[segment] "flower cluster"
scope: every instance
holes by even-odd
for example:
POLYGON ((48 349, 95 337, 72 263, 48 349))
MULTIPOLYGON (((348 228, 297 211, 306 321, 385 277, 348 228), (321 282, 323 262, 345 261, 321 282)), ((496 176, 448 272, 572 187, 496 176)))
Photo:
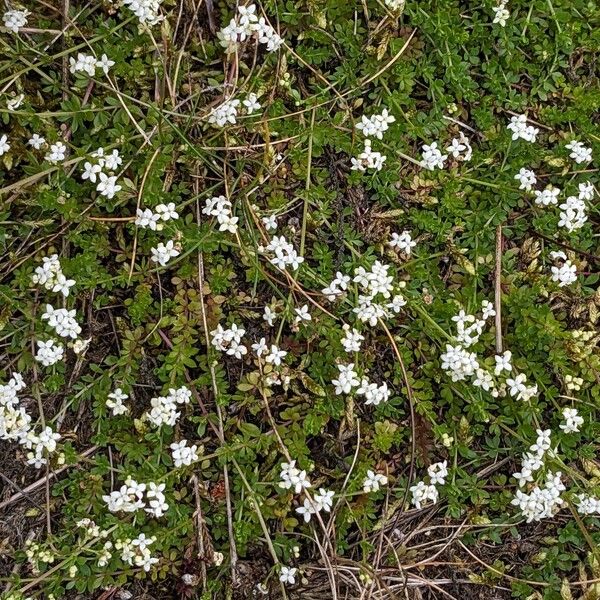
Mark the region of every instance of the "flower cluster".
POLYGON ((368 169, 372 169, 379 171, 382 169, 387 157, 379 152, 372 150, 372 144, 370 139, 366 139, 364 142, 364 147, 362 152, 355 158, 351 158, 351 169, 363 172, 368 169))
POLYGON ((26 26, 28 21, 27 17, 31 14, 29 10, 7 10, 3 15, 3 23, 6 28, 14 33, 18 33, 20 29, 26 26))
POLYGON ((153 536, 148 539, 143 532, 133 539, 119 539, 114 543, 114 548, 120 552, 120 557, 122 561, 131 566, 135 566, 142 567, 145 572, 149 572, 153 566, 159 562, 158 558, 152 556, 148 547, 156 542, 157 537, 153 536))
POLYGON ((516 490, 516 496, 511 502, 512 505, 518 506, 527 522, 537 521, 554 516, 565 502, 560 496, 561 492, 566 489, 561 479, 562 475, 560 471, 555 473, 548 473, 544 486, 542 488, 535 486, 528 495, 520 490, 516 490))
POLYGON ((333 503, 334 491, 323 489, 325 488, 320 488, 317 494, 315 494, 312 498, 308 497, 305 498, 302 506, 296 508, 296 512, 303 517, 304 521, 307 523, 311 520, 311 516, 322 511, 330 513, 333 503))
POLYGON ((283 45, 284 41, 273 28, 266 21, 264 17, 256 17, 256 4, 252 4, 245 6, 238 6, 238 13, 235 18, 231 19, 228 25, 221 29, 217 34, 220 43, 225 49, 227 53, 232 53, 237 51, 239 44, 253 37, 261 44, 265 45, 268 52, 275 52, 283 45))
POLYGON ((512 116, 507 127, 512 133, 512 140, 522 139, 532 143, 536 141, 537 135, 539 133, 539 129, 527 124, 527 118, 525 114, 512 116))
POLYGON ((29 450, 27 454, 27 462, 37 468, 47 464, 49 455, 57 451, 57 441, 61 438, 60 434, 53 432, 51 428, 46 426, 38 435, 31 428, 31 417, 20 403, 18 393, 26 387, 22 376, 18 373, 13 373, 7 384, 0 384, 0 440, 16 441, 29 450))
POLYGON ((335 277, 329 285, 321 290, 321 291, 326 297, 332 303, 336 298, 341 296, 348 288, 348 284, 351 280, 351 277, 344 274, 338 271, 335 277))
POLYGON ((177 468, 183 466, 188 466, 199 460, 198 447, 195 445, 187 446, 187 440, 184 439, 179 442, 172 443, 170 446, 172 458, 174 462, 174 466, 177 468))
POLYGON ((476 354, 466 349, 478 341, 487 320, 496 314, 490 301, 484 300, 482 304, 482 318, 467 314, 462 310, 452 319, 457 325, 457 333, 456 338, 459 343, 455 345, 446 344, 446 352, 441 355, 442 369, 450 375, 453 381, 462 381, 470 379, 473 386, 478 387, 490 393, 493 397, 504 396, 507 392, 518 400, 528 401, 538 393, 537 385, 526 386, 526 374, 518 374, 513 377, 507 376, 512 373, 513 368, 511 363, 512 355, 510 351, 506 351, 502 354, 494 357, 494 374, 497 378, 506 372, 506 380, 500 383, 495 382, 491 372, 480 363, 476 354))
POLYGON ((238 229, 238 224, 239 218, 232 215, 232 202, 222 195, 207 199, 204 208, 202 209, 202 213, 207 215, 216 217, 219 224, 219 231, 227 231, 235 234, 238 229))
POLYGON ((359 266, 354 273, 353 282, 358 284, 361 292, 358 297, 358 306, 354 307, 353 311, 361 322, 368 323, 373 328, 380 319, 388 318, 400 312, 401 308, 406 304, 404 297, 398 293, 393 296, 394 290, 393 276, 388 273, 390 267, 376 260, 369 271, 359 266), (382 302, 382 300, 392 300, 388 302, 382 302))
POLYGON ((508 11, 507 6, 508 0, 501 0, 496 6, 492 7, 494 14, 493 24, 498 24, 502 27, 506 27, 506 23, 510 16, 510 12, 508 11))
POLYGON ((109 59, 106 53, 102 55, 101 59, 96 59, 96 57, 92 55, 87 55, 83 53, 78 53, 76 59, 72 57, 69 58, 70 64, 70 72, 74 74, 81 72, 85 73, 91 77, 95 77, 96 69, 98 68, 102 70, 104 74, 108 74, 109 69, 116 63, 109 59))
POLYGON ((45 156, 45 160, 52 164, 56 164, 65 160, 66 156, 67 148, 65 144, 61 141, 58 141, 50 145, 49 149, 45 156))
POLYGON ((574 408, 565 407, 562 412, 564 422, 559 425, 560 429, 562 429, 565 434, 579 432, 580 428, 584 424, 584 419, 578 414, 578 410, 574 408))
POLYGON ((124 400, 128 399, 128 395, 124 393, 120 387, 117 387, 113 392, 109 393, 106 402, 106 407, 111 410, 113 415, 116 416, 121 415, 127 413, 129 409, 123 402, 124 400))
POLYGON ((280 468, 281 469, 279 487, 283 489, 293 489, 296 494, 300 494, 306 489, 310 488, 311 484, 307 477, 306 471, 298 469, 296 466, 296 461, 293 460, 288 463, 281 463, 280 468))
MULTIPOLYGON (((228 124, 236 124, 240 105, 240 100, 233 98, 225 100, 219 105, 212 109, 207 118, 208 122, 219 127, 223 127, 228 124)), ((245 110, 247 115, 250 115, 261 108, 261 106, 255 93, 249 93, 246 98, 241 104, 245 110)))
POLYGON ((359 386, 356 392, 357 395, 364 396, 366 405, 374 405, 376 406, 383 402, 388 402, 391 393, 385 382, 381 385, 369 382, 367 378, 363 377, 359 386))
POLYGON ((51 366, 62 360, 64 355, 64 348, 62 344, 58 344, 55 340, 51 339, 45 341, 37 340, 37 351, 35 355, 35 360, 39 362, 44 366, 51 366))
POLYGON ((76 313, 75 309, 69 310, 64 308, 54 309, 51 304, 46 304, 46 309, 41 318, 48 321, 49 326, 53 328, 57 334, 62 337, 68 337, 74 340, 78 337, 82 330, 80 326, 75 319, 76 313))
POLYGON ((439 492, 436 486, 443 485, 448 474, 447 465, 447 461, 431 464, 428 468, 429 484, 422 480, 409 488, 412 495, 412 503, 417 509, 421 509, 423 505, 430 501, 434 504, 438 502, 439 492))
POLYGON ((389 246, 393 248, 397 248, 403 252, 407 255, 411 255, 412 248, 416 246, 416 242, 412 240, 411 233, 405 230, 400 234, 396 233, 392 233, 392 238, 389 242, 389 246))
POLYGON ((123 5, 127 6, 136 16, 142 25, 146 24, 151 26, 160 22, 164 17, 159 16, 160 6, 163 0, 123 0, 123 5))
POLYGON ((569 156, 578 164, 587 163, 591 162, 592 158, 592 152, 591 148, 587 147, 579 141, 574 140, 566 145, 566 148, 571 151, 569 156))
POLYGON ((375 137, 380 140, 383 139, 383 133, 388 130, 390 124, 395 122, 395 117, 389 114, 388 110, 385 107, 380 114, 376 114, 369 118, 365 115, 361 116, 361 121, 355 125, 356 129, 362 132, 365 137, 375 137))
POLYGON ((387 485, 389 479, 385 475, 377 473, 372 470, 367 470, 366 476, 363 481, 363 493, 377 492, 381 486, 387 485))
MULTIPOLYGON (((423 168, 433 171, 437 168, 443 169, 448 158, 448 154, 442 154, 437 142, 433 142, 422 146, 422 158, 420 163, 423 168)), ((459 137, 452 140, 446 151, 456 159, 464 162, 469 161, 472 157, 472 148, 469 140, 461 131, 459 137)))
POLYGON ((219 324, 215 330, 211 331, 211 342, 214 347, 220 351, 225 353, 238 359, 242 359, 247 353, 247 347, 241 342, 246 330, 233 323, 229 328, 225 329, 219 324))
POLYGON ((344 324, 343 328, 344 332, 344 337, 340 340, 343 346, 345 351, 349 353, 354 352, 359 352, 361 347, 361 343, 365 338, 357 329, 351 328, 348 324, 344 324))
POLYGON ((141 510, 157 518, 163 516, 169 507, 164 494, 165 484, 146 483, 139 483, 130 477, 128 477, 123 485, 117 490, 102 496, 103 501, 105 502, 109 511, 114 513, 119 512, 131 513, 141 510))
POLYGON ((141 209, 137 209, 136 216, 135 225, 143 229, 148 228, 154 231, 161 231, 163 228, 163 223, 172 220, 177 220, 179 215, 173 202, 170 202, 166 204, 160 204, 155 207, 154 212, 151 208, 141 209))
POLYGON ((100 194, 108 199, 112 199, 122 188, 117 182, 117 176, 111 173, 117 170, 123 161, 116 149, 109 154, 105 154, 105 149, 101 147, 91 154, 91 157, 96 160, 91 162, 89 161, 84 162, 84 168, 81 176, 83 180, 88 180, 92 183, 96 183, 96 189, 100 194))
POLYGON ((56 293, 60 292, 64 297, 68 297, 70 289, 76 283, 74 279, 69 279, 64 275, 57 253, 50 256, 42 258, 42 264, 36 268, 32 277, 32 283, 42 285, 48 290, 56 293))
POLYGON ((551 257, 558 263, 551 267, 551 276, 552 280, 558 283, 559 287, 563 287, 571 284, 577 281, 577 275, 576 266, 568 259, 563 251, 551 252, 551 257))
POLYGON ((580 494, 577 498, 577 508, 579 513, 583 515, 600 514, 600 499, 584 494, 580 494))
POLYGON ((298 253, 291 242, 290 242, 283 236, 274 236, 270 241, 266 248, 259 248, 259 250, 265 251, 275 255, 270 258, 271 263, 284 271, 289 266, 293 270, 297 270, 300 264, 304 263, 304 257, 298 255, 298 253))
POLYGON ((191 397, 191 391, 184 385, 179 388, 170 388, 169 393, 165 396, 155 397, 151 399, 151 410, 144 415, 156 428, 165 425, 174 426, 179 418, 181 414, 177 409, 178 405, 189 404, 191 397))
POLYGON ((370 168, 379 171, 382 169, 387 157, 379 152, 372 150, 372 143, 369 137, 374 137, 380 140, 383 139, 383 133, 388 130, 390 124, 395 122, 395 117, 389 113, 387 109, 383 108, 381 114, 376 114, 370 117, 363 115, 360 122, 355 125, 356 129, 362 132, 365 137, 363 151, 355 158, 351 158, 351 169, 363 172, 370 168))

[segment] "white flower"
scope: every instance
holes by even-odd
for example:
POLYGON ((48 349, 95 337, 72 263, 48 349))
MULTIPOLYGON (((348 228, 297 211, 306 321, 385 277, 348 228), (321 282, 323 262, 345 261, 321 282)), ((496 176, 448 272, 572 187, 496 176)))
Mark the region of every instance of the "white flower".
POLYGON ((97 64, 96 58, 91 55, 87 55, 83 53, 78 53, 77 58, 69 57, 70 67, 70 72, 74 74, 78 72, 83 72, 92 77, 94 76, 97 64))
POLYGON ((412 240, 411 233, 405 230, 400 234, 392 233, 392 238, 388 244, 393 248, 398 248, 410 256, 412 248, 416 246, 416 242, 412 240))
POLYGON ((44 366, 51 366, 63 359, 64 353, 64 348, 62 344, 58 344, 53 340, 52 339, 45 341, 37 341, 38 349, 34 358, 44 366))
POLYGON ((27 18, 31 13, 27 10, 18 10, 8 10, 3 14, 3 18, 4 26, 8 29, 14 33, 18 33, 19 29, 25 27, 28 21, 27 18))
POLYGON ((383 138, 383 134, 388 128, 391 123, 395 122, 395 117, 389 114, 388 110, 385 107, 380 114, 376 114, 371 117, 370 118, 364 115, 361 117, 361 121, 354 126, 362 132, 365 137, 375 137, 380 140, 383 138))
POLYGON ((111 67, 115 65, 115 62, 109 59, 106 54, 102 54, 101 59, 97 60, 95 66, 103 71, 105 75, 107 75, 111 67))
POLYGON ((315 494, 313 499, 316 506, 317 511, 321 511, 330 512, 333 505, 333 498, 336 492, 320 488, 318 494, 315 494))
POLYGON ((495 355, 495 376, 501 375, 502 371, 512 372, 512 366, 511 362, 512 358, 512 354, 511 351, 506 351, 501 355, 495 355))
POLYGON ((57 334, 62 337, 69 337, 75 340, 81 332, 81 328, 75 320, 76 310, 68 310, 63 308, 55 309, 48 303, 45 311, 42 315, 42 320, 47 320, 49 325, 54 328, 57 334))
POLYGON ((274 323, 274 319, 276 318, 276 314, 269 306, 265 306, 263 316, 263 320, 265 320, 270 327, 273 327, 274 323))
POLYGON ((284 566, 282 565, 281 567, 279 579, 282 583, 287 584, 293 585, 296 581, 295 577, 297 572, 297 568, 284 566))
POLYGON ((519 181, 519 188, 526 191, 530 191, 534 188, 532 187, 537 183, 537 179, 535 174, 532 170, 521 168, 518 174, 514 178, 519 181))
POLYGON ((23 102, 26 96, 22 93, 12 98, 7 101, 7 109, 12 112, 16 110, 20 107, 23 102))
POLYGON ((153 213, 151 209, 147 208, 145 210, 137 209, 136 214, 136 218, 134 222, 137 227, 144 228, 149 228, 152 230, 157 230, 162 229, 162 224, 160 223, 161 215, 157 213, 153 213))
POLYGON ((311 321, 312 317, 309 312, 308 305, 303 306, 295 309, 296 316, 294 322, 297 324, 303 321, 311 321))
POLYGON ((277 219, 275 215, 272 215, 264 217, 263 216, 262 221, 264 226, 267 231, 274 231, 276 230, 278 226, 277 219))
POLYGON ((104 168, 110 171, 116 171, 123 161, 117 149, 114 149, 111 154, 99 156, 99 164, 104 168))
POLYGON ((487 300, 483 300, 482 305, 482 318, 485 320, 496 315, 496 312, 492 303, 487 300))
POLYGON ((96 186, 96 190, 103 196, 107 197, 108 199, 112 199, 118 191, 119 192, 122 188, 122 186, 118 185, 116 176, 109 176, 101 172, 99 173, 100 181, 96 186))
POLYGON ((472 156, 472 148, 470 144, 469 140, 461 130, 459 138, 454 138, 451 143, 446 149, 447 152, 457 159, 465 162, 470 160, 472 156))
POLYGON ((523 394, 527 389, 525 385, 526 378, 526 374, 519 374, 514 378, 507 378, 506 383, 509 388, 510 395, 515 396, 519 399, 521 399, 523 394))
POLYGON ((577 409, 573 408, 564 408, 562 412, 565 421, 558 426, 567 434, 570 433, 578 432, 581 426, 584 422, 584 419, 578 415, 577 409))
POLYGON ((260 110, 261 106, 257 99, 257 95, 254 93, 249 93, 246 99, 242 103, 246 108, 247 114, 251 114, 255 111, 260 110))
POLYGON ((36 133, 34 133, 28 141, 28 145, 32 146, 35 150, 40 150, 41 148, 46 142, 45 138, 36 133))
POLYGON ((247 347, 241 343, 245 330, 234 323, 230 327, 229 329, 225 329, 219 324, 216 329, 211 332, 212 340, 211 342, 214 347, 219 350, 233 356, 238 359, 242 359, 247 353, 247 347))
POLYGON ((127 399, 128 395, 122 392, 122 388, 116 388, 114 391, 108 394, 108 398, 106 402, 106 407, 110 409, 115 416, 127 413, 129 409, 122 402, 127 399))
POLYGON ((270 352, 266 355, 266 363, 272 363, 276 366, 281 365, 282 359, 287 355, 287 351, 281 350, 276 345, 272 344, 270 352))
POLYGON ((375 472, 371 470, 367 470, 366 476, 363 482, 363 489, 364 493, 377 492, 381 486, 385 486, 388 482, 388 478, 384 475, 375 472))
POLYGON ((362 378, 360 385, 356 392, 357 395, 364 395, 366 400, 365 405, 374 405, 376 406, 383 402, 385 403, 389 400, 390 392, 385 382, 380 386, 376 383, 372 383, 366 378, 362 378))
POLYGON ((559 287, 563 287, 570 284, 574 283, 577 279, 576 267, 572 263, 570 260, 566 260, 562 266, 558 267, 555 266, 551 267, 552 276, 552 280, 559 283, 559 287))
POLYGON ((231 211, 232 205, 230 201, 221 195, 207 199, 202 212, 205 214, 216 217, 219 224, 220 224, 219 231, 228 231, 232 233, 236 233, 238 226, 238 217, 233 217, 231 211))
POLYGON ((564 203, 559 206, 561 211, 558 226, 563 227, 570 232, 579 229, 584 226, 588 219, 586 213, 587 208, 585 202, 581 197, 569 196, 564 203))
POLYGON ((588 182, 582 182, 584 183, 579 183, 578 188, 579 189, 578 198, 581 200, 592 200, 594 195, 594 187, 592 183, 588 182))
POLYGON ((266 338, 262 337, 257 343, 252 344, 251 348, 259 358, 264 354, 268 352, 268 347, 266 343, 266 338))
POLYGON ((367 138, 364 142, 364 148, 357 158, 351 158, 351 170, 358 170, 363 172, 367 169, 372 169, 379 171, 382 169, 387 157, 379 152, 373 151, 371 147, 371 140, 367 138))
POLYGON ((304 258, 298 255, 292 244, 286 240, 285 236, 274 236, 266 248, 266 251, 275 254, 269 261, 274 265, 283 270, 285 270, 288 265, 294 270, 298 269, 299 265, 304 262, 304 258))
POLYGON ((102 168, 97 164, 93 164, 89 162, 84 162, 84 170, 81 176, 83 180, 89 179, 91 183, 95 183, 97 179, 97 174, 101 172, 102 168))
POLYGON ((6 134, 5 134, 1 136, 0 137, 0 156, 1 156, 9 151, 11 146, 8 142, 8 138, 6 134))

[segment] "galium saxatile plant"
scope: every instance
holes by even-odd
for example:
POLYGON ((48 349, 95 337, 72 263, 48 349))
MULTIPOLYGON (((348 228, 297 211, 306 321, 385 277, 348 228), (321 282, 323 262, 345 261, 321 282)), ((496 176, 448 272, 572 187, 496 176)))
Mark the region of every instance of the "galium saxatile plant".
MULTIPOLYGON (((114 51, 95 40, 64 55, 65 99, 29 123, 27 112, 39 108, 32 90, 10 89, 0 146, 1 165, 32 158, 14 169, 47 169, 39 189, 39 205, 50 205, 69 236, 28 257, 14 277, 41 310, 25 312, 29 354, 0 388, 0 439, 14 442, 18 457, 35 469, 52 472, 83 446, 65 415, 41 414, 30 396, 68 381, 67 406, 94 407, 101 456, 79 464, 62 494, 79 489, 88 518, 77 508, 67 519, 76 532, 72 550, 41 538, 25 548, 31 572, 83 581, 89 568, 112 588, 114 574, 153 580, 172 573, 187 595, 197 593, 200 582, 218 586, 235 559, 235 542, 242 561, 267 537, 257 522, 276 535, 269 575, 252 589, 266 597, 273 585, 302 586, 319 576, 307 565, 323 531, 333 558, 336 529, 370 528, 383 514, 382 499, 395 510, 466 510, 464 471, 482 463, 476 443, 468 460, 465 439, 497 426, 495 417, 510 415, 519 457, 517 468, 502 467, 509 480, 479 512, 529 523, 569 518, 568 505, 584 517, 600 514, 597 490, 571 467, 573 453, 593 435, 589 375, 594 369, 594 331, 568 335, 547 316, 549 360, 557 360, 551 383, 540 378, 539 358, 527 363, 529 338, 518 329, 536 322, 534 288, 541 288, 564 313, 580 311, 577 294, 595 285, 584 256, 592 255, 596 213, 593 156, 595 137, 590 131, 549 132, 543 117, 546 106, 533 100, 524 115, 524 97, 493 108, 488 125, 466 96, 447 110, 464 132, 427 113, 428 95, 452 98, 460 87, 398 85, 400 74, 416 67, 410 52, 394 54, 417 9, 401 0, 389 0, 368 9, 372 20, 382 18, 383 58, 364 52, 364 59, 386 67, 373 79, 358 74, 370 107, 357 115, 362 87, 328 101, 331 57, 315 63, 308 77, 296 76, 313 44, 328 56, 318 39, 300 37, 298 49, 290 43, 300 26, 294 10, 251 4, 205 8, 225 26, 202 29, 202 48, 218 67, 207 81, 188 83, 195 112, 189 128, 184 118, 188 100, 175 79, 138 100, 121 75, 134 65, 143 81, 149 64, 157 83, 169 65, 146 61, 145 44, 160 55, 159 41, 177 44, 184 31, 170 38, 174 4, 158 0, 128 0, 103 6, 127 42, 114 51), (514 267, 521 226, 533 216, 547 222, 538 262, 529 273, 514 267), (409 476, 404 446, 414 433, 408 410, 413 401, 421 420, 432 425, 429 456, 416 455, 409 476), (500 305, 491 300, 489 226, 499 222, 508 234, 500 248, 500 305), (492 216, 478 186, 519 197, 498 198, 492 216), (481 203, 485 227, 464 211, 474 197, 481 203), (208 570, 206 581, 185 560, 187 549, 208 570), (535 157, 536 146, 559 139, 542 162, 535 157), (322 85, 313 105, 304 98, 315 77, 322 85), (503 351, 492 348, 497 318, 503 329, 503 351), (199 526, 209 547, 203 557, 192 532, 199 526), (323 442, 345 420, 334 452, 323 442), (63 129, 49 123, 61 113, 71 116, 63 129), (228 502, 233 502, 233 532, 226 531, 228 502), (356 465, 341 453, 337 448, 356 448, 356 465), (119 350, 108 354, 104 343, 114 334, 119 350), (194 166, 193 177, 179 177, 179 165, 194 166), (111 88, 120 104, 101 104, 111 88), (88 486, 85 467, 93 463, 95 480, 88 486), (337 99, 349 102, 334 121, 337 99), (94 129, 75 117, 88 112, 94 129), (446 415, 447 409, 461 416, 459 425, 446 415), (401 376, 400 361, 405 360, 408 377, 401 376)), ((38 17, 11 3, 2 18, 11 43, 32 42, 28 21, 38 17)), ((519 11, 502 1, 492 8, 498 38, 521 26, 519 11)), ((489 5, 462 18, 490 24, 489 5)), ((344 27, 361 38, 358 12, 344 27)), ((49 227, 38 217, 21 221, 20 227, 49 227)), ((368 587, 374 580, 361 570, 357 581, 368 587)), ((449 37, 443 60, 453 56, 454 41, 449 37)))

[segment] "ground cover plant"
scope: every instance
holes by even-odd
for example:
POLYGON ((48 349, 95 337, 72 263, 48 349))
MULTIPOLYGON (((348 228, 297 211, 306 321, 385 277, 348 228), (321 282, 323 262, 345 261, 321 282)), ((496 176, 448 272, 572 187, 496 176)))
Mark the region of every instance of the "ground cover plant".
POLYGON ((600 154, 600 8, 589 0, 425 0, 266 0, 260 3, 199 0, 9 1, 2 3, 0 74, 0 599, 9 600, 168 598, 461 598, 593 599, 600 597, 600 467, 598 453, 600 391, 598 158, 600 154))

